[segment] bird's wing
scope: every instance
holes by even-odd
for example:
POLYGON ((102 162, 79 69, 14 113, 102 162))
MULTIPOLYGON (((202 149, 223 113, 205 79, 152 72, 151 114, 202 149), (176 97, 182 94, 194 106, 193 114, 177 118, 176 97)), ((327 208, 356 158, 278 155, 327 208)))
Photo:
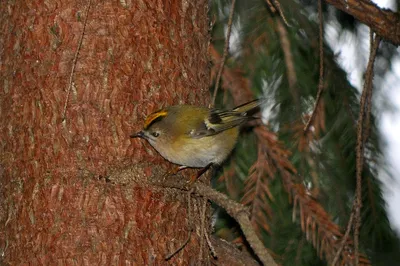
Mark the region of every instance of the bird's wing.
POLYGON ((260 105, 262 105, 265 99, 259 99, 244 104, 237 107, 231 110, 224 111, 217 109, 210 109, 207 118, 198 122, 194 128, 190 131, 188 133, 191 137, 196 138, 200 138, 217 134, 220 132, 239 126, 250 120, 255 119, 252 115, 259 110, 260 105))
POLYGON ((230 111, 210 110, 209 116, 203 121, 194 129, 188 132, 191 137, 196 138, 200 138, 217 134, 221 132, 240 125, 250 119, 240 113, 234 111, 230 111))

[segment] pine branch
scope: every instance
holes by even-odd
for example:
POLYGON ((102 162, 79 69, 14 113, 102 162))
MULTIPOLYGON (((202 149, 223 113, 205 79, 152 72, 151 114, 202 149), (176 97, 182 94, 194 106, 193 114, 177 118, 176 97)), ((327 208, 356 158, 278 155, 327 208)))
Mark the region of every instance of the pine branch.
MULTIPOLYGON (((293 219, 294 221, 298 213, 300 220, 301 229, 306 235, 307 240, 312 243, 319 253, 320 258, 325 257, 328 261, 332 261, 337 251, 340 247, 339 239, 343 236, 339 226, 333 222, 331 218, 322 205, 316 201, 308 190, 303 184, 294 182, 296 171, 288 158, 289 152, 276 143, 276 138, 265 138, 266 134, 262 132, 266 129, 256 128, 255 132, 261 143, 267 147, 274 147, 274 150, 268 149, 267 152, 269 157, 271 157, 275 166, 279 171, 286 191, 293 200, 293 219)), ((351 264, 354 258, 353 247, 353 243, 349 239, 344 248, 345 252, 341 253, 341 262, 347 264, 351 264)), ((360 265, 370 265, 368 259, 363 255, 359 255, 360 265)))
MULTIPOLYGON (((312 197, 310 192, 301 184, 294 182, 297 172, 295 168, 289 160, 290 152, 283 148, 277 137, 274 133, 270 132, 264 127, 256 127, 254 131, 259 140, 266 148, 267 154, 271 159, 275 167, 279 170, 285 190, 293 200, 294 209, 293 210, 293 220, 297 215, 297 208, 299 208, 298 214, 302 231, 306 234, 307 240, 311 242, 321 258, 325 257, 329 263, 332 261, 337 251, 340 247, 340 240, 343 235, 338 225, 334 223, 329 215, 322 206, 312 197)), ((352 241, 348 239, 341 255, 341 263, 346 264, 352 264, 354 257, 354 245, 352 241)), ((360 265, 370 265, 369 260, 363 255, 359 255, 359 259, 360 265)), ((238 95, 237 92, 232 91, 236 87, 229 87, 233 95, 238 95)), ((236 104, 244 99, 234 99, 236 104)))
MULTIPOLYGON (((292 198, 294 207, 293 214, 293 220, 299 217, 301 228, 306 235, 307 240, 311 242, 321 258, 325 257, 328 262, 332 262, 340 246, 340 240, 343 236, 340 227, 334 223, 329 215, 322 206, 314 199, 309 191, 301 184, 295 182, 297 171, 289 160, 290 152, 283 148, 276 135, 268 130, 264 127, 256 127, 254 131, 259 140, 266 148, 268 158, 271 158, 271 161, 280 173, 284 187, 290 198, 292 198)), ((232 95, 236 104, 253 99, 250 87, 234 86, 229 86, 228 88, 232 95)), ((343 248, 340 258, 341 264, 352 264, 354 259, 354 245, 353 241, 349 239, 343 248)), ((370 265, 369 260, 363 255, 359 255, 359 259, 360 265, 370 265)), ((236 75, 229 76, 232 80, 232 84, 235 84, 236 75)), ((226 67, 224 73, 229 73, 229 69, 226 67)))
POLYGON ((250 173, 245 182, 244 193, 241 202, 243 204, 250 207, 250 215, 251 221, 259 233, 261 228, 271 234, 268 218, 272 216, 272 209, 267 203, 270 201, 274 201, 274 197, 269 189, 269 179, 274 179, 276 170, 272 168, 272 164, 268 163, 263 145, 258 145, 258 157, 256 162, 250 167, 249 172, 250 173), (267 196, 269 200, 267 200, 267 196))

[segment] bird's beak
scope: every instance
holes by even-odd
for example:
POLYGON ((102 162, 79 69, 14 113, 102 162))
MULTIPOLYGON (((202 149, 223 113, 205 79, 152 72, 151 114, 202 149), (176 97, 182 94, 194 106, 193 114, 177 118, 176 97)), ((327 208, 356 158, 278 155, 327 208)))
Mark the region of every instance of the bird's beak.
POLYGON ((145 136, 143 131, 140 131, 134 134, 130 135, 131 138, 145 138, 145 136))

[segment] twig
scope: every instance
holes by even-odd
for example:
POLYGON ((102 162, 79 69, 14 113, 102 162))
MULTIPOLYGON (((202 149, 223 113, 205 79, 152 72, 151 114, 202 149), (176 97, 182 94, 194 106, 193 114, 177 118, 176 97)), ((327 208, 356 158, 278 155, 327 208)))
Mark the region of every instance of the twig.
POLYGON ((339 259, 342 251, 345 245, 351 230, 353 223, 355 212, 355 204, 353 204, 353 207, 351 213, 346 230, 344 235, 342 239, 339 247, 332 262, 331 266, 335 266, 339 259))
MULTIPOLYGON (((372 90, 368 90, 368 93, 366 97, 367 105, 366 116, 365 121, 364 136, 364 144, 369 136, 370 128, 370 118, 372 103, 371 105, 372 97, 372 90)), ((374 38, 374 34, 371 30, 370 32, 370 47, 373 47, 374 38)), ((367 77, 370 81, 371 83, 373 77, 369 78, 367 77)), ((369 84, 369 86, 372 86, 372 84, 369 84)))
POLYGON ((207 204, 207 199, 203 198, 203 204, 201 210, 201 215, 200 220, 201 218, 200 233, 200 244, 199 261, 203 260, 202 259, 203 254, 203 235, 206 234, 207 231, 204 230, 205 224, 204 226, 205 220, 205 216, 207 204))
POLYGON ((191 235, 193 231, 193 227, 191 219, 191 194, 193 193, 193 189, 191 189, 187 192, 188 198, 188 224, 189 230, 187 238, 177 249, 165 257, 166 262, 167 261, 170 260, 173 256, 183 249, 188 243, 190 241, 191 235))
POLYGON ((323 37, 323 25, 322 4, 322 0, 318 0, 318 5, 319 27, 319 50, 320 64, 318 92, 317 95, 316 100, 313 111, 309 119, 304 128, 304 134, 305 134, 309 131, 310 127, 313 123, 316 116, 324 86, 324 68, 323 37))
POLYGON ((73 84, 73 79, 74 75, 78 57, 83 41, 83 39, 87 23, 87 22, 89 11, 91 4, 91 0, 88 0, 88 4, 86 8, 85 14, 85 18, 82 31, 74 57, 72 64, 72 67, 70 75, 66 98, 65 101, 62 116, 62 121, 64 122, 66 118, 66 111, 72 86, 73 84))
POLYGON ((227 55, 228 55, 229 46, 229 42, 230 38, 232 25, 233 21, 233 16, 235 4, 236 0, 232 0, 230 13, 229 15, 228 24, 227 37, 226 37, 224 49, 223 56, 220 63, 218 74, 216 80, 216 84, 214 89, 212 102, 211 107, 214 107, 217 93, 219 86, 222 73, 227 55))
POLYGON ((272 2, 269 0, 265 0, 265 1, 270 9, 272 13, 275 13, 277 9, 282 19, 287 26, 290 27, 289 23, 288 23, 284 14, 282 10, 279 2, 275 0, 272 0, 272 2))
POLYGON ((264 265, 277 265, 273 259, 257 236, 256 232, 255 232, 249 219, 248 213, 246 208, 242 205, 231 200, 225 195, 214 190, 204 184, 198 183, 196 187, 196 191, 200 194, 208 198, 217 204, 225 209, 229 215, 235 219, 238 223, 247 241, 256 255, 264 265))
POLYGON ((370 124, 365 124, 364 119, 369 119, 369 115, 366 111, 370 112, 371 108, 371 100, 368 100, 368 95, 372 96, 372 90, 373 68, 377 50, 380 42, 380 38, 376 35, 375 40, 371 41, 370 55, 366 72, 366 78, 360 102, 360 110, 358 122, 357 133, 356 161, 356 196, 355 203, 356 207, 355 212, 354 237, 354 241, 355 265, 359 265, 359 233, 361 222, 361 214, 360 214, 362 206, 362 174, 364 155, 364 146, 367 139, 364 135, 366 130, 365 126, 370 124))
POLYGON ((212 256, 213 256, 214 259, 217 259, 218 257, 217 253, 216 253, 215 249, 210 240, 207 232, 204 232, 205 237, 209 248, 212 256))
POLYGON ((298 93, 295 87, 295 86, 297 82, 297 78, 294 64, 293 55, 291 51, 291 43, 290 43, 287 31, 283 24, 280 20, 276 20, 276 28, 280 38, 280 42, 282 46, 283 53, 287 71, 289 86, 290 91, 291 91, 294 102, 297 109, 296 111, 300 114, 300 109, 299 98, 298 93))
MULTIPOLYGON (((200 182, 193 183, 194 194, 195 193, 212 201, 221 207, 225 209, 228 214, 237 221, 240 226, 245 237, 250 246, 256 255, 263 264, 267 266, 277 266, 277 265, 262 243, 257 236, 256 232, 255 232, 249 219, 249 215, 246 207, 230 199, 225 195, 200 182)), ((159 185, 164 187, 175 188, 183 190, 188 190, 186 182, 180 182, 172 180, 166 180, 161 183, 158 181, 154 181, 154 185, 159 185)))
POLYGON ((188 243, 190 241, 192 230, 190 230, 190 232, 188 234, 187 238, 184 243, 173 252, 166 256, 165 259, 166 261, 170 260, 173 256, 183 249, 188 243))
POLYGON ((286 26, 291 27, 287 21, 285 16, 283 12, 279 2, 275 0, 272 0, 274 5, 275 5, 275 7, 278 11, 283 21, 285 22, 286 26))
POLYGON ((276 8, 275 7, 271 2, 270 0, 265 0, 265 1, 273 14, 274 13, 276 12, 276 8))

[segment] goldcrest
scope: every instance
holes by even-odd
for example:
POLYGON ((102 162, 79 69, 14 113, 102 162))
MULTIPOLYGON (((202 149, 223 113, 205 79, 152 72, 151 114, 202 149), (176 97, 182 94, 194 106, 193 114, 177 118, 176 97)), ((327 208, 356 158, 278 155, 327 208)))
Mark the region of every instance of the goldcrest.
POLYGON ((235 146, 239 133, 239 126, 256 117, 251 116, 256 113, 263 100, 254 100, 230 110, 223 110, 187 105, 177 105, 164 108, 149 115, 144 122, 143 130, 131 135, 132 138, 143 138, 167 160, 180 166, 175 173, 180 170, 188 167, 193 168, 203 168, 197 177, 206 171, 211 165, 220 164, 227 158, 235 146))

